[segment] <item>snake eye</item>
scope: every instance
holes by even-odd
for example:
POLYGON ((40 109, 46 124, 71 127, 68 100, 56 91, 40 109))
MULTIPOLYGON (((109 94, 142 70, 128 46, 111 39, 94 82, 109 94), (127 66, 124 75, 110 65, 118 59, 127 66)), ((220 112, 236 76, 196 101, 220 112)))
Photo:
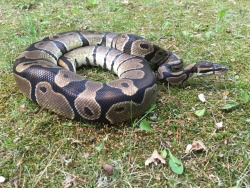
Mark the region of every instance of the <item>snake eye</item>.
POLYGON ((60 37, 57 35, 52 36, 53 39, 58 39, 60 37))
POLYGON ((211 72, 212 74, 213 72, 213 68, 211 67, 212 68, 203 69, 199 70, 199 73, 206 74, 211 72))

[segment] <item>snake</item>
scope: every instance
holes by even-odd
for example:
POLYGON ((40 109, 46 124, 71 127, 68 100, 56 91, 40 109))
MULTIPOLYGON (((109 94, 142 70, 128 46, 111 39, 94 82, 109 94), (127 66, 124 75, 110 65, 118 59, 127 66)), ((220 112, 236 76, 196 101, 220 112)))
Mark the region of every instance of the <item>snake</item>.
POLYGON ((175 85, 179 85, 190 78, 211 75, 221 74, 226 71, 228 67, 213 62, 203 61, 191 64, 184 68, 182 59, 172 52, 164 49, 156 45, 137 35, 128 33, 104 32, 79 30, 65 32, 46 37, 43 39, 32 44, 17 57, 13 66, 13 75, 19 89, 30 99, 40 106, 72 120, 114 124, 130 120, 144 114, 156 100, 157 96, 157 81, 175 85), (112 71, 119 78, 106 82, 98 82, 76 73, 77 70, 89 66, 95 66, 112 71))

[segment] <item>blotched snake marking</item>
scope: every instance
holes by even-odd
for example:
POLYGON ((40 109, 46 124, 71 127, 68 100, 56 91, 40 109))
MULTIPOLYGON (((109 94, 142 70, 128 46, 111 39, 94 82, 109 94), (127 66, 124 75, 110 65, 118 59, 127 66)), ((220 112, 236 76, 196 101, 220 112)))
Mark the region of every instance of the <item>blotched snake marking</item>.
POLYGON ((157 88, 156 79, 173 84, 179 84, 192 77, 221 73, 227 70, 227 67, 217 64, 203 61, 190 65, 181 71, 182 61, 178 56, 155 45, 136 35, 123 33, 83 31, 73 31, 58 34, 44 39, 30 45, 24 52, 19 55, 14 64, 13 73, 17 84, 21 91, 32 100, 41 106, 71 119, 82 119, 94 122, 112 123, 112 124, 128 120, 131 118, 142 115, 156 99, 157 88), (119 79, 104 83, 92 81, 76 74, 76 69, 85 66, 99 66, 112 71, 119 77, 119 79), (152 71, 151 66, 159 68, 156 74, 156 77, 152 71))

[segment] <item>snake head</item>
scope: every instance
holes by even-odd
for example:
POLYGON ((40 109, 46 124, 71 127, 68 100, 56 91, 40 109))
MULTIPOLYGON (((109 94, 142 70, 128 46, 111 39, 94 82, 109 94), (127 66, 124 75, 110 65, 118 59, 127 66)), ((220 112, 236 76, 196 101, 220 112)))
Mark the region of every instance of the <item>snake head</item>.
POLYGON ((219 75, 225 73, 228 69, 228 67, 223 65, 210 62, 205 61, 201 61, 199 62, 198 62, 194 65, 192 69, 193 69, 193 73, 191 74, 194 74, 193 77, 195 76, 195 77, 211 75, 219 75))

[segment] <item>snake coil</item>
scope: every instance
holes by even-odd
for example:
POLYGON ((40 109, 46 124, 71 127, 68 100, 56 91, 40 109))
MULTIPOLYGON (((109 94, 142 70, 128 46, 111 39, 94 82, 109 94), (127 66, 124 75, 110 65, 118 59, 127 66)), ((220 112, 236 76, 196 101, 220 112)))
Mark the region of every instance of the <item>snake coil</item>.
POLYGON ((156 79, 175 84, 179 84, 191 77, 224 72, 228 68, 217 64, 206 62, 201 62, 190 65, 183 70, 179 70, 182 66, 182 61, 178 56, 155 45, 136 35, 130 34, 108 32, 78 31, 71 31, 44 38, 43 40, 31 44, 24 52, 19 55, 14 64, 13 73, 17 84, 21 91, 33 101, 37 103, 41 106, 68 118, 77 120, 84 119, 92 122, 115 123, 125 121, 131 118, 139 116, 145 112, 156 99, 157 89, 156 79), (83 66, 99 66, 112 71, 117 75, 119 79, 103 83, 90 80, 76 74, 76 70, 83 66), (158 67, 157 79, 152 71, 150 65, 154 67, 158 67))

